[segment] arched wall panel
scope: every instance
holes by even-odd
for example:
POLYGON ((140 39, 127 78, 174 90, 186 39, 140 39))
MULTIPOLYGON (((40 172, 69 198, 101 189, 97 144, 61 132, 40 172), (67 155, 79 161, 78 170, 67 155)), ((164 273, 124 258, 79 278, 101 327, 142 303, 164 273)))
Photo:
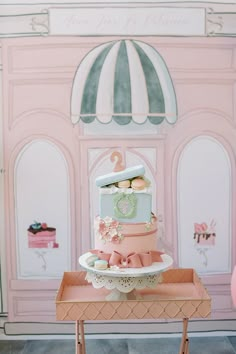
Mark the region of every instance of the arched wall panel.
POLYGON ((66 269, 70 270, 70 231, 71 227, 70 222, 69 184, 68 167, 63 155, 57 147, 50 142, 43 140, 35 140, 28 144, 20 151, 15 164, 14 179, 15 201, 16 242, 17 262, 17 274, 18 278, 51 278, 60 277, 66 269), (34 224, 36 222, 45 223, 50 227, 55 228, 56 235, 53 237, 53 231, 49 231, 49 235, 46 238, 41 231, 32 236, 27 230, 30 224, 34 224))
POLYGON ((178 255, 180 267, 193 267, 199 272, 205 274, 222 274, 231 272, 231 221, 232 187, 231 166, 229 157, 226 150, 217 140, 207 136, 199 136, 191 141, 184 149, 180 157, 178 169, 177 182, 178 234, 178 255))

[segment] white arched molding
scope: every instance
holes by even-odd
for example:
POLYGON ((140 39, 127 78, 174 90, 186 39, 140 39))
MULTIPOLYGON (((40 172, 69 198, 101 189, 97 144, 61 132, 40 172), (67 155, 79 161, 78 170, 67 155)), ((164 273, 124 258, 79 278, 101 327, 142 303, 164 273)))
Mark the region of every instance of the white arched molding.
POLYGON ((232 219, 232 168, 229 156, 225 148, 219 141, 212 137, 208 136, 198 136, 190 141, 183 150, 180 156, 177 174, 177 217, 178 239, 178 252, 179 266, 195 268, 199 273, 206 274, 223 274, 231 272, 231 254, 232 232, 231 227, 232 219), (201 224, 205 223, 209 229, 214 223, 215 242, 206 244, 198 243, 194 237, 194 223, 201 224))
POLYGON ((6 283, 7 285, 6 275, 5 242, 5 236, 4 238, 5 233, 4 220, 5 222, 4 213, 4 177, 5 169, 3 161, 4 161, 3 156, 3 104, 2 81, 3 80, 2 75, 3 70, 2 63, 2 46, 0 41, 0 267, 0 280, 1 278, 0 285, 0 313, 3 313, 7 311, 6 298, 7 290, 6 283))
POLYGON ((16 232, 17 275, 18 279, 36 279, 59 278, 65 270, 70 270, 71 264, 71 234, 69 173, 67 163, 63 154, 56 145, 47 140, 37 139, 26 145, 19 153, 15 162, 14 175, 15 220, 16 232), (56 242, 59 247, 36 247, 30 248, 27 232, 28 226, 36 221, 42 223, 47 223, 48 226, 56 228, 56 242))

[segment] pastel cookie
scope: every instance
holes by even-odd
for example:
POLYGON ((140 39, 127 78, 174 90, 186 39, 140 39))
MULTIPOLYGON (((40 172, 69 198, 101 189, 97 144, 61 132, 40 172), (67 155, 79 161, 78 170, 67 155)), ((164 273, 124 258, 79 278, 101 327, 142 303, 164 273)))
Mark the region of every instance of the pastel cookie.
POLYGON ((97 261, 99 259, 97 255, 95 254, 93 254, 90 252, 87 253, 86 261, 87 265, 91 267, 93 267, 96 260, 97 261))
POLYGON ((141 178, 135 178, 134 180, 133 178, 131 185, 132 189, 137 190, 141 190, 146 188, 146 181, 141 178))
POLYGON ((122 180, 124 181, 119 181, 118 183, 118 187, 121 188, 130 188, 130 184, 131 186, 130 181, 131 180, 122 180))
POLYGON ((96 260, 94 263, 94 268, 98 270, 104 270, 108 268, 108 262, 104 260, 96 260))

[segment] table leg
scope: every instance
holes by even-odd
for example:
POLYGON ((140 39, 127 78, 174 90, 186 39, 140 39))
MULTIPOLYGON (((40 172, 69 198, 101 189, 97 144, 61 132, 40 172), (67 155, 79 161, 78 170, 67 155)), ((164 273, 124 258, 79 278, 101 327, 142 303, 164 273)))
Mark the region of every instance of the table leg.
POLYGON ((75 327, 75 332, 76 336, 75 341, 75 354, 82 354, 81 349, 80 337, 79 328, 79 321, 76 320, 75 327))
POLYGON ((76 323, 76 327, 75 329, 76 335, 75 352, 75 354, 86 354, 85 344, 84 329, 84 321, 78 321, 77 319, 76 323))
POLYGON ((82 321, 79 321, 80 328, 81 340, 82 350, 82 354, 86 354, 85 340, 84 329, 84 321, 80 320, 82 321))
POLYGON ((183 320, 183 330, 181 343, 180 348, 179 354, 189 354, 189 341, 187 331, 188 324, 188 320, 189 319, 185 318, 183 320))

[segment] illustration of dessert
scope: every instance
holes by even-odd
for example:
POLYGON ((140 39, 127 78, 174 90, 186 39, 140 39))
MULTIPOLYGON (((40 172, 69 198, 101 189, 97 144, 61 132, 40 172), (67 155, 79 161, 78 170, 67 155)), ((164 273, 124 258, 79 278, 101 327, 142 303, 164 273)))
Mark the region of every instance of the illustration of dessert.
POLYGON ((202 224, 194 223, 194 236, 195 244, 200 246, 203 245, 210 246, 214 246, 215 244, 216 235, 215 230, 216 223, 213 219, 208 227, 206 222, 200 223, 202 224))
POLYGON ((214 219, 210 222, 209 227, 206 222, 202 222, 201 224, 195 223, 194 224, 194 239, 195 247, 197 251, 202 258, 202 262, 205 267, 207 267, 208 263, 207 251, 211 249, 215 246, 216 238, 216 233, 215 229, 216 223, 214 219))
POLYGON ((59 245, 56 241, 56 228, 52 227, 48 227, 47 223, 44 222, 42 223, 35 221, 34 223, 30 225, 27 231, 28 231, 28 247, 31 248, 57 248, 60 246, 59 245))

